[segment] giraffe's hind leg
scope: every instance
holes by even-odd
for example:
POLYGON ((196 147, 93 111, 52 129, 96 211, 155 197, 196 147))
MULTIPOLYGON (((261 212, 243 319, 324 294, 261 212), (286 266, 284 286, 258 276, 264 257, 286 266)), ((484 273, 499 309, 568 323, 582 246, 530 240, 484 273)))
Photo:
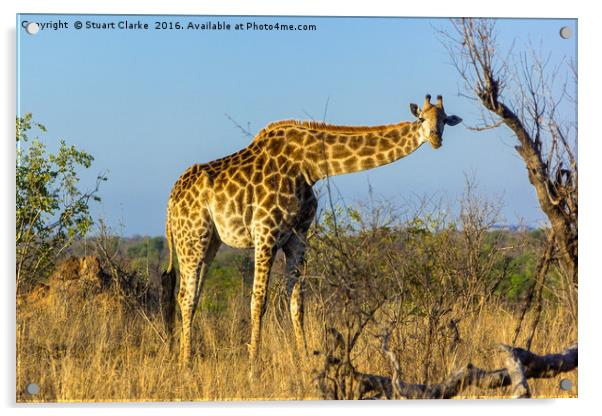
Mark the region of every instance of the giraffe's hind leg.
POLYGON ((257 361, 261 335, 262 323, 262 319, 265 312, 265 305, 267 293, 270 272, 276 252, 275 239, 272 235, 266 235, 255 245, 255 259, 254 278, 251 302, 251 340, 249 346, 249 353, 251 368, 251 374, 254 374, 255 366, 257 361))
POLYGON ((205 279, 211 263, 221 243, 214 226, 211 224, 197 232, 190 230, 183 234, 182 241, 177 240, 178 255, 180 268, 180 286, 178 294, 178 300, 182 317, 182 328, 180 342, 179 364, 183 366, 190 365, 192 344, 191 329, 193 320, 205 279))
POLYGON ((307 354, 306 339, 304 329, 304 283, 302 279, 301 270, 303 264, 306 246, 305 239, 305 235, 293 234, 283 248, 286 258, 287 293, 289 298, 289 309, 291 317, 297 348, 300 354, 307 354))

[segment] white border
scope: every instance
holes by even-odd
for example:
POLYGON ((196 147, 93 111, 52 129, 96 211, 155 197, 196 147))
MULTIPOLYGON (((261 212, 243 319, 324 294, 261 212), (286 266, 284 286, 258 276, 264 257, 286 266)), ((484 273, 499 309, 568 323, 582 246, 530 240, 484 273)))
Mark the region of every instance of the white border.
MULTIPOLYGON (((335 412, 358 414, 366 412, 438 414, 447 413, 506 415, 510 413, 536 412, 548 415, 587 414, 599 404, 601 382, 597 376, 601 373, 598 347, 600 343, 600 302, 602 278, 596 256, 601 232, 597 206, 599 191, 601 137, 597 130, 600 117, 596 98, 600 97, 600 57, 599 46, 601 21, 592 4, 563 1, 529 2, 522 0, 506 0, 502 2, 466 1, 443 1, 437 0, 400 2, 394 5, 381 0, 371 0, 356 4, 348 1, 227 1, 193 1, 173 0, 165 3, 130 0, 74 1, 12 0, 0 2, 3 40, 2 45, 2 91, 6 92, 1 102, 4 137, 0 172, 2 189, 0 225, 3 236, 0 249, 2 269, 2 326, 0 391, 6 414, 39 414, 82 415, 129 414, 160 415, 176 412, 183 414, 275 414, 306 415, 310 413, 325 414, 335 412), (15 17, 17 12, 145 14, 240 14, 268 15, 433 16, 557 17, 579 18, 579 64, 580 202, 580 246, 581 250, 580 295, 580 321, 579 336, 582 366, 579 371, 579 400, 402 402, 396 403, 334 403, 330 402, 181 404, 136 404, 27 406, 16 406, 14 395, 14 317, 14 242, 13 238, 14 214, 14 148, 12 143, 15 110, 15 17)), ((420 33, 414 40, 419 41, 420 33)))

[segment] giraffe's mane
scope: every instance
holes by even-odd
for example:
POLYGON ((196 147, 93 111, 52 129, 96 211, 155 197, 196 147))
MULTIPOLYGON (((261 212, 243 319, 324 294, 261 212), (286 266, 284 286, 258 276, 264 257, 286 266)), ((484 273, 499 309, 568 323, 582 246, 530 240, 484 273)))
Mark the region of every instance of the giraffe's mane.
POLYGON ((289 119, 270 123, 258 133, 254 140, 257 140, 266 136, 270 132, 277 128, 284 127, 298 127, 308 129, 313 129, 323 131, 346 133, 358 133, 376 131, 389 128, 398 127, 408 124, 413 124, 410 122, 403 122, 395 124, 391 124, 368 126, 360 126, 338 125, 315 121, 304 121, 289 119))

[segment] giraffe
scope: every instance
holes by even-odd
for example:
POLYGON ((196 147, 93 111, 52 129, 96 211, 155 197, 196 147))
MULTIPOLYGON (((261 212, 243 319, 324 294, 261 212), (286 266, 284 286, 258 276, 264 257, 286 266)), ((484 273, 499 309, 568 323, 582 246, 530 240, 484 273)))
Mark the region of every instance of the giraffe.
MULTIPOLYGON (((410 109, 417 121, 377 126, 342 126, 310 121, 285 120, 272 123, 260 131, 249 145, 236 153, 208 163, 191 165, 176 181, 168 201, 166 231, 169 253, 169 262, 166 274, 176 274, 172 271, 175 249, 180 269, 180 284, 177 298, 181 311, 182 322, 179 357, 180 364, 189 365, 191 357, 191 325, 209 267, 222 243, 237 248, 254 248, 255 261, 251 303, 251 338, 248 346, 251 365, 257 360, 270 271, 278 248, 282 249, 286 258, 287 293, 296 344, 299 351, 306 352, 306 342, 303 330, 303 284, 300 271, 306 248, 306 236, 316 212, 318 202, 311 187, 318 181, 327 177, 365 170, 390 163, 410 154, 427 141, 436 149, 441 146, 444 125, 454 126, 462 121, 458 116, 446 116, 441 95, 433 106, 427 94, 422 110, 415 104, 410 104, 410 109)), ((172 282, 167 285, 173 298, 176 285, 172 282)), ((173 331, 173 322, 167 326, 173 331)), ((170 320, 174 318, 172 307, 170 320)))

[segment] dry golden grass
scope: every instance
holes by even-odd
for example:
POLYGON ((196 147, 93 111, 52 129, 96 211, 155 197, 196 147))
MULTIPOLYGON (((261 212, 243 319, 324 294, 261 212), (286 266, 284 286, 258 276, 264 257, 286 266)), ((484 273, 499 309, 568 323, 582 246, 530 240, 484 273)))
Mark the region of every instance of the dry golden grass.
MULTIPOLYGON (((115 301, 108 292, 87 300, 65 299, 55 294, 42 301, 33 301, 19 305, 17 315, 17 401, 129 401, 264 400, 317 399, 319 394, 312 380, 312 372, 321 364, 321 358, 312 355, 304 360, 297 360, 289 321, 271 304, 266 315, 261 354, 261 377, 251 385, 248 376, 246 343, 249 337, 247 300, 239 297, 221 314, 199 313, 195 320, 196 349, 190 371, 178 371, 177 356, 164 345, 151 325, 134 312, 126 310, 115 301), (26 393, 28 383, 37 383, 41 389, 36 396, 26 393)), ((433 355, 432 382, 440 381, 449 371, 470 362, 480 367, 490 369, 502 367, 502 358, 495 348, 499 343, 511 343, 517 318, 498 305, 489 305, 460 322, 461 342, 453 353, 433 355)), ((562 309, 550 309, 542 318, 532 349, 536 353, 558 352, 577 339, 576 329, 562 309)), ((424 347, 419 341, 424 329, 419 323, 402 329, 403 347, 399 349, 399 357, 405 382, 423 382, 424 347)), ((390 367, 382 354, 376 337, 367 334, 354 351, 354 363, 359 371, 390 375, 390 367)), ((533 397, 577 397, 577 371, 553 378, 530 381, 533 397), (574 388, 568 392, 560 390, 559 383, 562 378, 571 379, 574 388)), ((321 349, 323 326, 314 308, 310 307, 306 315, 307 340, 310 351, 321 349)), ((462 397, 507 397, 509 391, 499 390, 470 390, 462 397)))

